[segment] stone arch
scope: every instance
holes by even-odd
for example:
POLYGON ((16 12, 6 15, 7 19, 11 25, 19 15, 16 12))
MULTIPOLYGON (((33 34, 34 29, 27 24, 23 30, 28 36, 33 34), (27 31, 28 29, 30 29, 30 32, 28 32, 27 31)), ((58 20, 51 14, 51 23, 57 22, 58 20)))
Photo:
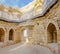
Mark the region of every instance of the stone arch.
POLYGON ((10 29, 9 34, 9 40, 13 41, 14 39, 14 30, 12 29, 10 29))
POLYGON ((5 36, 5 30, 2 28, 0 28, 0 42, 4 42, 5 36))
POLYGON ((22 42, 26 42, 27 40, 27 29, 25 27, 21 30, 22 42))
POLYGON ((49 23, 49 24, 47 28, 47 39, 48 43, 57 43, 57 30, 56 26, 52 23, 49 23))
POLYGON ((26 26, 22 26, 20 29, 21 34, 22 38, 22 41, 25 42, 29 42, 30 41, 33 34, 33 31, 34 25, 30 25, 26 26))

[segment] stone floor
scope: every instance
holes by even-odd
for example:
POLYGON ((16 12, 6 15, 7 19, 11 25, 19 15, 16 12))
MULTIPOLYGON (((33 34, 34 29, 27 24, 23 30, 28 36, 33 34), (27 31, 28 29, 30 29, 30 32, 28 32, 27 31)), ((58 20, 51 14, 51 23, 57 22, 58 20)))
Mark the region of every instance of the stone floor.
POLYGON ((49 46, 55 49, 55 52, 58 53, 58 44, 56 43, 50 43, 49 46))
POLYGON ((42 46, 36 45, 32 45, 22 44, 22 46, 19 42, 18 44, 13 45, 2 48, 0 48, 0 54, 53 54, 51 50, 49 48, 42 46))

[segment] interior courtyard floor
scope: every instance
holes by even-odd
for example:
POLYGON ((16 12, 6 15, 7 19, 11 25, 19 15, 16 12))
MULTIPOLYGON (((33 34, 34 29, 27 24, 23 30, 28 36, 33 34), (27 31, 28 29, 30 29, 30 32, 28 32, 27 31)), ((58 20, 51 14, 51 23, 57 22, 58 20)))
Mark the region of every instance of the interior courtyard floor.
MULTIPOLYGON (((51 50, 48 48, 43 46, 37 45, 30 45, 25 43, 23 44, 19 43, 14 45, 13 45, 2 48, 0 48, 0 54, 53 54, 51 50)), ((48 44, 53 47, 54 45, 54 48, 58 49, 57 48, 57 44, 53 43, 55 44, 48 44)))

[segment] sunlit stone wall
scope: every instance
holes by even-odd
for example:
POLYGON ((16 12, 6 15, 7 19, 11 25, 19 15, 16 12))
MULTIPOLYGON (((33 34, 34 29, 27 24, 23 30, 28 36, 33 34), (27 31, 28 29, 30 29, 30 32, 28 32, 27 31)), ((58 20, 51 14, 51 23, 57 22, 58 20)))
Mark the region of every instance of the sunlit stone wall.
MULTIPOLYGON (((20 42, 20 43, 23 42, 22 39, 24 39, 22 34, 22 30, 24 30, 24 29, 28 29, 27 36, 26 39, 28 39, 28 42, 27 42, 28 44, 37 44, 40 45, 42 43, 42 44, 48 44, 48 32, 47 29, 48 29, 48 26, 51 22, 55 27, 57 31, 56 31, 57 32, 57 42, 59 44, 59 47, 60 47, 60 0, 58 0, 58 2, 50 8, 49 11, 47 11, 47 13, 44 16, 41 17, 38 17, 39 18, 33 19, 33 20, 29 20, 21 23, 10 23, 10 22, 0 21, 0 28, 2 28, 4 31, 5 34, 4 36, 6 37, 4 38, 4 42, 2 43, 0 42, 0 45, 1 47, 6 46, 11 44, 14 44, 18 42, 20 42), (12 29, 13 29, 14 32, 13 32, 14 35, 13 35, 13 41, 9 41, 9 31, 12 29)), ((26 18, 26 17, 25 17, 26 18)), ((1 40, 1 39, 0 39, 1 40)), ((59 49, 60 49, 60 48, 59 49)))

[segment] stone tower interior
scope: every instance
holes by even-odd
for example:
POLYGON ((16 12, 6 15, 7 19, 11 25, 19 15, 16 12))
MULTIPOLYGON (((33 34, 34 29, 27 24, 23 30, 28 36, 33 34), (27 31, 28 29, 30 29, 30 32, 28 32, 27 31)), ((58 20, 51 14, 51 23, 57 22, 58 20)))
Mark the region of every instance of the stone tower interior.
MULTIPOLYGON (((27 6, 22 8, 22 12, 23 12, 25 13, 21 13, 21 10, 16 9, 18 10, 13 9, 13 11, 11 7, 4 7, 4 5, 0 4, 0 20, 1 18, 0 23, 0 48, 4 48, 8 46, 14 45, 20 43, 20 44, 25 43, 28 45, 32 45, 31 44, 35 45, 39 45, 44 46, 50 49, 53 53, 54 54, 58 54, 57 50, 58 51, 60 52, 60 0, 59 0, 53 4, 46 12, 43 16, 40 16, 39 17, 39 13, 38 13, 35 15, 37 16, 37 14, 38 14, 38 16, 38 17, 33 18, 33 19, 28 20, 24 20, 27 18, 28 19, 33 17, 35 16, 30 17, 30 13, 34 11, 27 12, 29 13, 24 12, 25 9, 27 9, 28 5, 27 6), (25 16, 23 15, 22 18, 22 19, 23 21, 19 22, 15 21, 17 22, 13 21, 16 19, 16 20, 18 19, 13 17, 19 17, 20 20, 21 18, 20 18, 22 14, 25 14, 27 15, 25 16), (18 15, 15 15, 11 13, 16 13, 14 12, 18 12, 18 15), (5 9, 8 11, 6 12, 1 10, 3 10, 5 9), (6 18, 7 18, 6 20, 2 20, 6 18), (13 22, 11 22, 12 19, 13 22), (59 49, 54 49, 57 48, 59 49), (53 46, 54 45, 56 46, 53 46)), ((35 11, 34 14, 37 12, 38 12, 39 12, 39 11, 35 11)), ((33 4, 30 5, 33 6, 33 4)), ((39 10, 39 9, 40 8, 36 9, 39 10)))

